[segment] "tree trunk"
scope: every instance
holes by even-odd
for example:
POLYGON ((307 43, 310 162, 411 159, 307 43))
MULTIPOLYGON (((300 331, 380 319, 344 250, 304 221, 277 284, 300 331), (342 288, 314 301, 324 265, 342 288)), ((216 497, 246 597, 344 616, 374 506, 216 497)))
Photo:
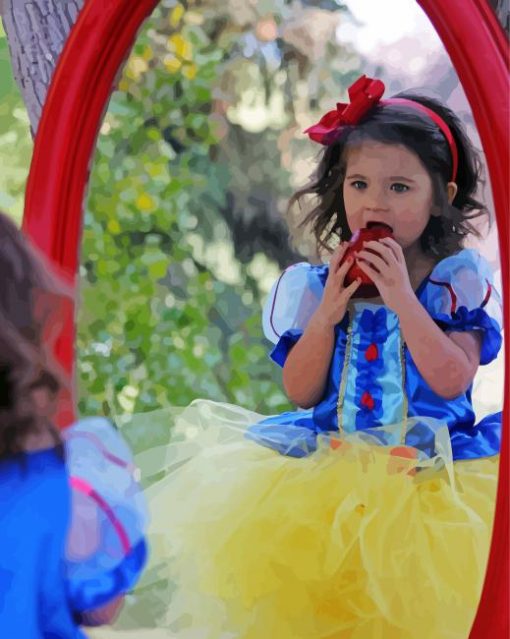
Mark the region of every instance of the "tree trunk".
POLYGON ((9 45, 14 76, 24 101, 30 120, 32 135, 35 136, 48 89, 57 61, 65 42, 83 4, 84 0, 4 0, 0 6, 3 24, 9 45))
POLYGON ((510 37, 510 4, 509 0, 489 0, 489 2, 496 14, 500 23, 508 36, 510 37))

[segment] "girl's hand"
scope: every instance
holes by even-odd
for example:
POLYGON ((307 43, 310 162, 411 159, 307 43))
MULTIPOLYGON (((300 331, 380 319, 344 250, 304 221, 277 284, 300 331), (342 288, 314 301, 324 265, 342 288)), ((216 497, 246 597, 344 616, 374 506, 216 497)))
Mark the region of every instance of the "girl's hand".
POLYGON ((344 287, 344 280, 346 275, 353 263, 353 259, 350 258, 340 266, 340 263, 348 247, 348 242, 343 242, 335 249, 330 260, 328 277, 326 283, 323 296, 320 305, 314 315, 314 319, 329 327, 333 327, 343 319, 347 308, 348 301, 360 285, 361 280, 357 279, 348 286, 344 287))
POLYGON ((125 595, 119 595, 113 600, 96 609, 82 612, 78 616, 80 625, 93 627, 110 624, 113 624, 116 619, 117 618, 124 603, 125 595))
POLYGON ((393 238, 383 238, 379 240, 364 242, 363 246, 371 251, 363 249, 357 253, 357 260, 360 267, 374 282, 386 306, 398 315, 400 310, 410 297, 414 297, 414 292, 410 280, 403 252, 399 244, 393 238))

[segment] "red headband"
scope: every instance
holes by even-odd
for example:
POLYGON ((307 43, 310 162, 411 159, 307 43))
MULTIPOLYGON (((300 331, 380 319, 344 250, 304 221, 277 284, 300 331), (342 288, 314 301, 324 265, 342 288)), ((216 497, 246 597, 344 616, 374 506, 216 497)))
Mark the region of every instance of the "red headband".
POLYGON ((362 117, 378 104, 385 105, 399 104, 411 107, 427 115, 439 128, 445 137, 449 145, 452 159, 452 174, 451 181, 454 182, 457 174, 458 160, 458 154, 456 144, 450 129, 444 121, 437 113, 420 103, 404 98, 392 98, 385 100, 381 100, 385 87, 382 81, 363 75, 348 88, 350 103, 337 103, 337 109, 326 113, 319 122, 304 131, 312 140, 327 146, 333 143, 337 138, 343 126, 357 124, 362 117))

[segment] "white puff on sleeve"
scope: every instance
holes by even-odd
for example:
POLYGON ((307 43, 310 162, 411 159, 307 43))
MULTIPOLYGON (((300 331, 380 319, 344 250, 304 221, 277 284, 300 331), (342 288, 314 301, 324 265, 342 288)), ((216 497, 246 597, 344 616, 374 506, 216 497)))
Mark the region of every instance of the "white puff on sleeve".
POLYGON ((276 346, 269 356, 282 367, 289 351, 302 335, 311 317, 319 305, 321 300, 327 275, 327 265, 316 266, 305 262, 301 262, 286 269, 274 284, 264 305, 262 320, 264 335, 276 346))
POLYGON ((429 277, 425 293, 424 303, 431 316, 444 330, 457 331, 479 331, 482 336, 481 364, 487 364, 496 358, 502 342, 502 306, 501 297, 494 282, 494 276, 491 268, 486 259, 473 249, 464 249, 458 253, 439 262, 429 277))
POLYGON ((65 431, 64 439, 71 494, 71 520, 66 549, 66 567, 70 602, 75 614, 99 608, 115 598, 131 590, 138 580, 145 566, 147 555, 146 533, 148 525, 148 512, 144 496, 140 487, 131 451, 119 432, 105 419, 96 417, 80 420, 65 431))

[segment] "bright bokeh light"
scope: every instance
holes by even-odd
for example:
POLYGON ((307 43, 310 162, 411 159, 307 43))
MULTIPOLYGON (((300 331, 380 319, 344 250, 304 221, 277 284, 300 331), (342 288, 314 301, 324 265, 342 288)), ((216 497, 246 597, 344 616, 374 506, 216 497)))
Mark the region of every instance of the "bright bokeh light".
MULTIPOLYGON (((442 48, 442 44, 429 20, 417 3, 409 0, 390 0, 384 3, 377 0, 346 0, 345 3, 353 16, 353 20, 343 20, 337 31, 338 40, 355 43, 356 48, 361 54, 368 55, 381 46, 389 45, 407 37, 413 38, 428 48, 438 50, 442 48)), ((407 64, 407 60, 402 59, 402 64, 407 64)))

